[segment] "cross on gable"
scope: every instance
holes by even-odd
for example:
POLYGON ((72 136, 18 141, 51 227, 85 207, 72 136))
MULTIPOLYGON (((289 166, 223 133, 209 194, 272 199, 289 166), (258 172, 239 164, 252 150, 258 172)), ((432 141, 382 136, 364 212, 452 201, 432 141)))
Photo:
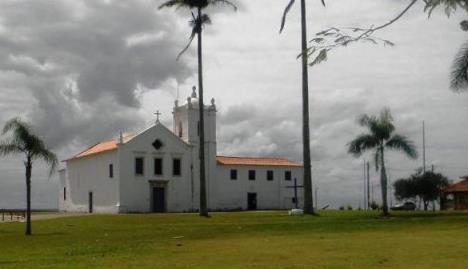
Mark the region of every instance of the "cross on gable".
POLYGON ((156 115, 157 119, 156 118, 156 123, 160 122, 159 121, 159 116, 163 113, 158 112, 160 111, 158 109, 156 113, 153 114, 156 115))

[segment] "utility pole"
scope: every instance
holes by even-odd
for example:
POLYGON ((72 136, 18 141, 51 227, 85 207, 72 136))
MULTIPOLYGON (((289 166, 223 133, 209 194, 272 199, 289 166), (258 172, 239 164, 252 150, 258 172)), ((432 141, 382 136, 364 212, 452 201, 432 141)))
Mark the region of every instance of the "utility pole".
POLYGON ((392 191, 393 187, 391 180, 391 177, 390 172, 389 174, 387 170, 388 179, 386 180, 388 180, 387 189, 387 193, 390 193, 390 207, 394 206, 393 205, 393 200, 394 192, 392 191))
POLYGON ((370 167, 369 162, 366 163, 367 173, 367 210, 371 209, 370 208, 370 200, 369 202, 370 194, 369 186, 370 184, 370 174, 369 176, 370 167))
POLYGON ((363 203, 363 209, 366 209, 366 203, 367 205, 366 196, 366 182, 367 178, 366 171, 366 161, 364 158, 364 167, 363 165, 364 171, 363 169, 364 174, 363 195, 364 198, 363 203))
POLYGON ((423 119, 422 125, 423 147, 423 173, 427 172, 426 171, 426 161, 425 144, 425 123, 423 119))
POLYGON ((318 200, 318 190, 319 188, 316 184, 315 189, 315 206, 317 210, 319 209, 318 200))

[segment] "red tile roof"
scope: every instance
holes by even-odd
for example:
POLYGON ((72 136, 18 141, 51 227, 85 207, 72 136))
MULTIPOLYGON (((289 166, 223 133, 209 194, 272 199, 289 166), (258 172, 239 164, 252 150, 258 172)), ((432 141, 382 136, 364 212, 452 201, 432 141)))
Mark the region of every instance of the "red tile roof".
MULTIPOLYGON (((297 162, 291 161, 287 159, 281 158, 269 158, 247 157, 239 157, 217 156, 217 164, 222 165, 230 165, 253 166, 266 166, 289 167, 302 167, 302 164, 297 162)), ((66 161, 72 160, 94 155, 115 150, 117 149, 118 139, 114 139, 112 140, 104 141, 96 144, 92 146, 71 158, 66 161)), ((132 135, 128 136, 124 137, 124 143, 126 143, 135 137, 132 135)))
MULTIPOLYGON (((114 140, 110 140, 98 143, 92 146, 71 158, 67 160, 70 160, 77 159, 85 157, 102 153, 112 151, 116 149, 117 149, 118 139, 112 139, 114 140)), ((124 144, 131 140, 134 136, 132 135, 128 135, 123 138, 123 140, 124 144)))
POLYGON ((468 192, 468 179, 466 179, 454 184, 449 186, 443 191, 447 193, 460 192, 468 192))
POLYGON ((217 165, 230 165, 253 166, 267 166, 290 167, 302 167, 302 164, 282 158, 268 158, 246 157, 235 157, 221 156, 217 156, 217 165))

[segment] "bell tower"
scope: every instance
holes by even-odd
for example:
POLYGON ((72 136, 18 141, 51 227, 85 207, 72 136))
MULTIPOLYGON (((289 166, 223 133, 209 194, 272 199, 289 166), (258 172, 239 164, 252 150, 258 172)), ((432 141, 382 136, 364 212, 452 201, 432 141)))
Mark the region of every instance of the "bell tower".
MULTIPOLYGON (((197 97, 196 87, 193 87, 191 96, 187 98, 185 103, 181 107, 177 101, 175 101, 175 105, 173 111, 174 120, 173 125, 173 132, 187 143, 195 145, 199 145, 199 134, 200 130, 199 121, 199 101, 197 97)), ((211 105, 204 105, 205 136, 205 144, 212 144, 216 145, 216 107, 214 98, 211 98, 211 105)))
MULTIPOLYGON (((199 113, 199 102, 197 95, 196 87, 193 86, 191 96, 187 98, 183 105, 180 105, 176 99, 173 111, 173 132, 185 142, 193 146, 193 159, 192 168, 193 176, 195 180, 194 184, 195 188, 195 196, 199 195, 199 155, 200 145, 199 136, 200 132, 199 113)), ((214 98, 212 98, 209 105, 204 105, 204 121, 205 141, 204 145, 206 168, 206 179, 208 207, 215 208, 216 194, 216 156, 217 152, 216 131, 216 107, 214 98)))

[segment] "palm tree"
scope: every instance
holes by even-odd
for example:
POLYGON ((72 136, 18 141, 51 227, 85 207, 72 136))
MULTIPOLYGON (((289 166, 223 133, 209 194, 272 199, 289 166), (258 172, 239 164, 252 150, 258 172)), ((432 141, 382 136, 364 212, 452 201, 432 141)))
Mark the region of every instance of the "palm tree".
POLYGON ((360 156, 366 151, 375 149, 374 156, 377 171, 380 165, 381 181, 381 186, 383 205, 383 213, 386 217, 388 215, 387 192, 387 176, 385 166, 385 159, 384 157, 385 149, 397 150, 402 152, 409 157, 414 159, 417 158, 417 152, 413 142, 404 136, 393 133, 395 129, 392 116, 389 109, 385 108, 380 112, 380 117, 364 115, 358 119, 358 124, 369 129, 369 133, 360 135, 353 140, 348 145, 348 153, 349 153, 356 157, 360 156))
POLYGON ((197 36, 198 46, 198 73, 199 95, 199 140, 200 180, 200 216, 208 217, 206 188, 205 162, 204 141, 205 143, 204 134, 205 136, 204 127, 204 116, 203 87, 202 43, 202 33, 203 25, 207 24, 211 24, 211 20, 207 14, 203 14, 202 12, 206 7, 221 4, 225 4, 230 6, 237 10, 237 7, 229 1, 225 0, 170 0, 159 6, 159 9, 170 7, 194 9, 198 12, 196 16, 192 11, 192 20, 189 22, 192 28, 192 32, 187 45, 177 57, 177 59, 188 49, 196 35, 197 36))
POLYGON ((26 216, 27 220, 26 231, 26 235, 31 235, 31 177, 33 160, 41 159, 47 163, 50 167, 49 177, 53 174, 58 163, 56 155, 47 148, 42 140, 38 136, 34 134, 31 128, 28 124, 21 121, 20 119, 15 118, 8 121, 3 128, 2 135, 11 132, 11 137, 9 141, 4 141, 0 142, 0 155, 6 156, 5 155, 21 153, 25 155, 25 159, 24 163, 26 172, 26 192, 27 208, 26 216))
MULTIPOLYGON (((304 176, 303 182, 304 186, 304 213, 309 214, 314 214, 312 190, 311 162, 310 143, 309 111, 308 73, 308 66, 307 43, 306 5, 305 0, 301 0, 301 47, 302 69, 302 112, 303 126, 302 130, 303 144, 303 154, 304 176)), ((284 11, 281 22, 280 33, 283 31, 288 13, 294 4, 296 0, 290 0, 284 11)), ((322 4, 325 5, 324 0, 322 0, 322 4)))

